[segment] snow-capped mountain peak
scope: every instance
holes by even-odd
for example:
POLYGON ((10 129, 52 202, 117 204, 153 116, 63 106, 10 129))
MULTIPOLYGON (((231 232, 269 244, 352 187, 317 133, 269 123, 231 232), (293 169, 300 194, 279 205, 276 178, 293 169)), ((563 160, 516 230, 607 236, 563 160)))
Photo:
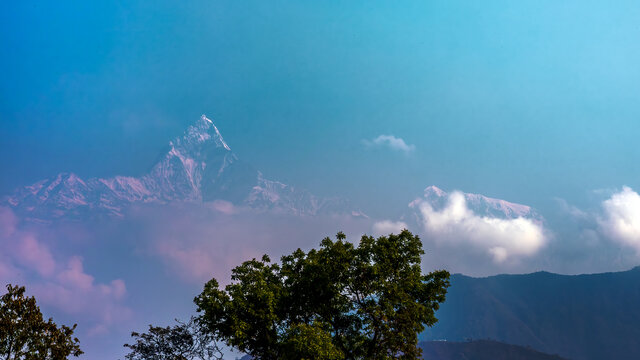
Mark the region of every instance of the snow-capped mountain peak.
POLYGON ((237 160, 212 120, 203 115, 195 123, 188 127, 184 134, 170 141, 168 151, 153 167, 150 173, 144 176, 145 181, 159 197, 167 200, 186 199, 190 200, 203 199, 202 191, 203 181, 211 180, 212 176, 220 175, 224 169, 237 160))
POLYGON ((198 149, 204 145, 222 148, 228 151, 232 151, 228 145, 224 140, 220 132, 212 120, 208 118, 203 114, 198 121, 188 127, 182 136, 176 138, 168 143, 172 147, 178 148, 181 150, 189 152, 195 151, 199 152, 203 149, 198 149))
MULTIPOLYGON (((492 198, 480 194, 466 193, 462 193, 468 208, 475 213, 481 216, 485 216, 503 218, 516 218, 520 217, 538 219, 542 217, 534 211, 530 206, 510 202, 505 200, 492 198)), ((426 202, 432 207, 437 210, 444 208, 448 204, 450 194, 433 185, 425 188, 422 197, 417 198, 409 203, 409 208, 418 209, 421 203, 426 202)))
POLYGON ((203 114, 200 119, 203 119, 208 123, 210 124, 216 136, 215 135, 216 142, 223 146, 226 150, 231 150, 230 148, 224 140, 218 129, 215 125, 213 121, 208 118, 203 114))
POLYGON ((85 181, 73 173, 63 173, 17 190, 1 202, 33 219, 46 219, 97 215, 122 216, 126 208, 135 202, 162 203, 177 201, 203 201, 224 200, 232 203, 261 209, 276 210, 302 215, 314 215, 324 213, 341 213, 350 214, 354 212, 344 200, 319 198, 307 192, 279 182, 266 179, 252 166, 238 159, 226 142, 212 120, 203 115, 188 127, 182 135, 171 140, 167 151, 163 153, 148 173, 140 177, 118 176, 110 178, 92 178, 85 181))
POLYGON ((432 185, 425 188, 424 192, 424 196, 427 197, 443 197, 447 195, 447 193, 441 189, 434 185, 432 185))

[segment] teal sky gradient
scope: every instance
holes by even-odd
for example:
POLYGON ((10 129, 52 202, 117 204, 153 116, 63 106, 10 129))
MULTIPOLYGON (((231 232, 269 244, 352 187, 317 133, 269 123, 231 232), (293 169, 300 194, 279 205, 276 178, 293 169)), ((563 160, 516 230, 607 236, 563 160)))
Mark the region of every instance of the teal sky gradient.
POLYGON ((84 177, 142 173, 149 167, 162 147, 203 113, 213 118, 233 150, 270 177, 325 195, 348 196, 376 215, 400 210, 427 185, 479 193, 545 208, 558 196, 577 204, 587 201, 589 191, 602 188, 640 187, 639 146, 640 116, 640 4, 632 1, 605 2, 587 1, 348 1, 151 1, 120 1, 104 3, 73 1, 23 1, 4 3, 0 12, 0 160, 2 193, 61 171, 73 171, 84 177), (362 141, 383 134, 395 135, 416 147, 411 154, 366 148, 362 141))

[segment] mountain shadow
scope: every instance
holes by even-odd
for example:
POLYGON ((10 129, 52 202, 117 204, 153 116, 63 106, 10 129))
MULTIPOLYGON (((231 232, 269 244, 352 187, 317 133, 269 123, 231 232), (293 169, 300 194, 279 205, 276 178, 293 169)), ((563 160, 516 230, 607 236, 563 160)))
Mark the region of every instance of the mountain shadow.
POLYGON ((631 270, 622 272, 570 276, 543 272, 521 275, 501 275, 482 278, 474 278, 458 274, 452 276, 447 299, 436 315, 439 319, 438 323, 423 334, 422 339, 446 339, 452 341, 460 341, 468 338, 479 339, 494 339, 501 342, 531 347, 537 350, 576 360, 619 359, 640 359, 640 266, 631 270))
POLYGON ((462 359, 467 360, 567 360, 559 356, 546 354, 530 348, 514 345, 506 344, 490 340, 477 340, 465 342, 433 341, 423 342, 419 344, 423 351, 423 359, 428 360, 458 360, 462 359))

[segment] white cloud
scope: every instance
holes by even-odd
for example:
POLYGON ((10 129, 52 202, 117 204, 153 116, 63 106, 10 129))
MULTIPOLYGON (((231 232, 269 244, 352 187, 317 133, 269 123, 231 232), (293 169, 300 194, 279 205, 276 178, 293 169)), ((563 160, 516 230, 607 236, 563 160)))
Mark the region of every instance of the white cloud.
POLYGON ((507 261, 514 261, 521 257, 531 256, 539 252, 548 241, 542 225, 533 220, 521 217, 509 219, 477 215, 468 208, 464 195, 459 192, 453 192, 448 197, 446 206, 440 210, 436 210, 427 201, 419 201, 417 204, 423 227, 428 236, 434 240, 438 245, 474 250, 483 252, 491 257, 495 263, 503 263, 507 261))
MULTIPOLYGON (((84 271, 82 257, 70 256, 67 261, 60 261, 35 233, 19 229, 17 218, 11 210, 5 207, 0 207, 0 225, 9 225, 0 231, 0 284, 17 283, 25 286, 28 293, 34 294, 39 303, 59 309, 68 314, 80 315, 92 323, 93 328, 105 331, 131 316, 132 311, 121 303, 127 291, 123 280, 116 279, 107 284, 94 282, 94 277, 84 271)), ((89 329, 89 333, 95 332, 89 329)))
POLYGON ((364 140, 365 145, 370 146, 378 146, 380 147, 385 146, 393 150, 399 151, 403 152, 407 154, 412 152, 415 150, 415 146, 411 144, 408 144, 401 138, 396 137, 392 135, 380 135, 372 140, 364 140))
POLYGON ((210 205, 213 209, 224 214, 230 215, 231 214, 235 214, 237 211, 236 207, 230 202, 229 201, 221 200, 214 200, 210 205))
POLYGON ((382 221, 378 221, 373 224, 373 234, 376 236, 380 236, 387 235, 392 233, 395 234, 400 233, 404 229, 408 228, 407 224, 401 221, 395 222, 388 220, 384 220, 382 221))
POLYGON ((562 211, 567 214, 576 219, 580 219, 587 220, 592 218, 592 214, 590 214, 583 210, 575 206, 568 203, 565 199, 559 198, 555 198, 556 203, 557 203, 562 211))
POLYGON ((602 205, 604 212, 604 217, 598 220, 601 231, 613 240, 621 244, 635 249, 640 255, 640 195, 630 188, 625 186, 620 192, 614 194, 608 199, 603 202, 602 205))
POLYGON ((274 260, 299 248, 306 250, 317 247, 322 239, 342 230, 347 235, 356 234, 350 239, 356 239, 373 226, 368 218, 354 218, 350 216, 323 216, 303 217, 280 213, 259 211, 235 206, 233 211, 221 211, 224 207, 194 204, 180 206, 180 211, 176 211, 173 205, 161 206, 154 206, 147 212, 137 213, 133 221, 145 242, 146 251, 152 256, 160 258, 167 266, 170 273, 176 275, 186 282, 201 283, 214 277, 223 284, 229 281, 231 269, 252 258, 259 258, 264 254, 269 254, 274 260))

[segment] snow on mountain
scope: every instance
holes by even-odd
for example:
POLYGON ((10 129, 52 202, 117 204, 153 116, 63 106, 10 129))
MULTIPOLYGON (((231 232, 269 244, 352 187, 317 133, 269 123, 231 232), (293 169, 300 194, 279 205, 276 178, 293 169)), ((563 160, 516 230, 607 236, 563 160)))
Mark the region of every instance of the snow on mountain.
POLYGON ((276 181, 265 179, 262 174, 250 165, 238 159, 224 140, 213 121, 203 115, 200 119, 188 128, 183 135, 171 141, 167 150, 152 167, 149 173, 140 177, 117 176, 110 178, 93 178, 85 181, 72 173, 63 173, 17 190, 2 200, 17 212, 35 219, 50 219, 66 217, 76 218, 87 215, 108 216, 122 216, 125 209, 133 203, 166 203, 174 201, 204 202, 218 200, 225 200, 237 205, 243 205, 262 210, 274 210, 301 215, 313 215, 335 213, 351 214, 355 216, 364 216, 360 213, 353 211, 346 200, 321 198, 310 193, 276 181))
MULTIPOLYGON (((538 220, 542 220, 542 217, 529 206, 510 202, 500 199, 490 198, 480 194, 463 193, 467 207, 477 215, 497 218, 512 219, 520 217, 538 220)), ((420 196, 408 204, 410 208, 417 211, 421 203, 426 202, 436 210, 441 210, 446 206, 449 198, 449 193, 433 185, 425 188, 422 198, 420 196)))
MULTIPOLYGON (((258 182, 252 189, 245 201, 250 207, 254 208, 267 210, 276 209, 283 210, 287 212, 302 215, 307 214, 312 215, 337 213, 350 213, 344 210, 351 208, 349 202, 340 198, 324 198, 318 197, 304 190, 297 190, 291 186, 278 182, 265 179, 260 172, 258 175, 258 182)), ((366 216, 360 212, 351 211, 350 215, 355 216, 366 216)))

